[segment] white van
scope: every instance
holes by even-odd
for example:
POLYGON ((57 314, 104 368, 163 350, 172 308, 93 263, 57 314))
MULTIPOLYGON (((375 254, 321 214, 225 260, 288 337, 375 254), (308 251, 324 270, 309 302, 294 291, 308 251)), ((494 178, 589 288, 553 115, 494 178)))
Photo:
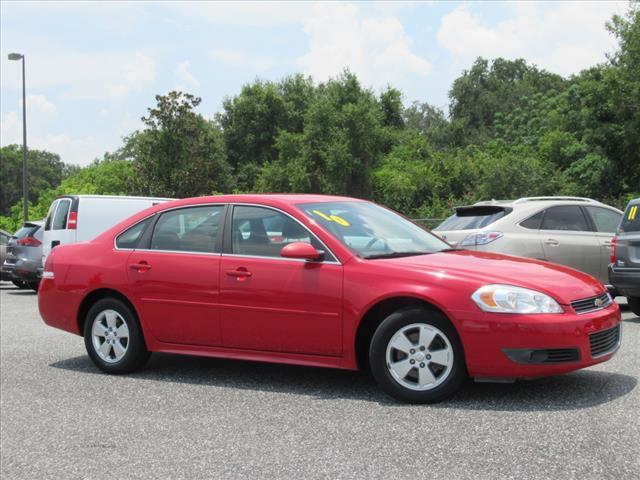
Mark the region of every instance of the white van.
POLYGON ((44 227, 42 264, 44 264, 51 249, 59 245, 91 240, 104 231, 136 213, 147 208, 173 199, 163 198, 90 195, 66 195, 56 198, 52 203, 46 218, 44 227))

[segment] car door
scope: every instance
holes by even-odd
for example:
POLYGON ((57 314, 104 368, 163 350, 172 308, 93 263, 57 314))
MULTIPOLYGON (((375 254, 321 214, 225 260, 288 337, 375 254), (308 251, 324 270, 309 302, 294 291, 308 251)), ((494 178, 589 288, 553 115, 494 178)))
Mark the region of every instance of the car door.
POLYGON ((608 265, 610 260, 611 248, 611 241, 621 220, 622 214, 612 209, 594 206, 585 206, 584 208, 587 212, 592 224, 593 229, 595 230, 594 234, 600 247, 599 251, 600 259, 600 266, 598 278, 604 283, 608 283, 608 265))
POLYGON ((258 206, 235 205, 227 221, 224 252, 222 256, 220 276, 221 328, 223 343, 226 347, 266 351, 333 356, 340 356, 342 352, 342 267, 328 249, 310 232, 296 220, 279 210, 258 206), (307 242, 326 252, 323 261, 310 261, 280 257, 282 246, 298 241, 307 242))
POLYGON ((544 212, 539 233, 541 237, 545 260, 574 268, 596 277, 600 277, 600 246, 582 209, 577 205, 562 205, 548 208, 544 212))
POLYGON ((174 209, 161 213, 150 227, 143 245, 133 250, 128 260, 129 283, 144 324, 159 341, 169 343, 214 346, 220 345, 219 307, 219 278, 221 243, 220 233, 225 206, 221 205, 205 205, 174 209))

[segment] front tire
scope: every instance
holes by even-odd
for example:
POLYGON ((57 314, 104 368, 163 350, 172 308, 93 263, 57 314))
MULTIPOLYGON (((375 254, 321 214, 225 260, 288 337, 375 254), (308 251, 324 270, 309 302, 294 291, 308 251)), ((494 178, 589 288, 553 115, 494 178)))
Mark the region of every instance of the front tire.
POLYGON ((446 399, 460 388, 466 377, 466 369, 463 350, 456 330, 445 316, 440 311, 422 308, 408 308, 399 310, 388 316, 379 326, 374 334, 369 351, 369 360, 372 373, 377 382, 386 393, 399 400, 410 403, 434 403, 446 399))
POLYGON ((636 316, 640 317, 640 297, 627 297, 627 299, 628 305, 630 309, 636 316))
POLYGON ((28 287, 29 286, 25 282, 18 280, 12 280, 13 285, 20 289, 27 289, 28 287))
POLYGON ((127 304, 115 298, 103 298, 95 303, 87 313, 84 326, 84 334, 85 346, 89 356, 95 365, 104 372, 112 374, 122 374, 134 371, 142 367, 147 361, 150 355, 145 343, 137 318, 127 304))

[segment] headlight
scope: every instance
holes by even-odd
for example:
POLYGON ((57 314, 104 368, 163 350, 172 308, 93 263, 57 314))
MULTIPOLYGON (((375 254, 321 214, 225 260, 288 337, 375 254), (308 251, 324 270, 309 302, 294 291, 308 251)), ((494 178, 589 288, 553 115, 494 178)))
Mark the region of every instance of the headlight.
POLYGON ((530 314, 563 313, 562 307, 552 298, 545 294, 529 289, 508 285, 493 284, 484 286, 477 290, 471 297, 474 301, 483 311, 503 313, 530 314))

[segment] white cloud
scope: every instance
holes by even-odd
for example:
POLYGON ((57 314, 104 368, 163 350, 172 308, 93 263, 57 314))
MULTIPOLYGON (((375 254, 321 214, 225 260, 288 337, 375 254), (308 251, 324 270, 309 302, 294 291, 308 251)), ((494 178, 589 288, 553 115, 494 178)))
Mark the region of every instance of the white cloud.
MULTIPOLYGON (((45 150, 59 154, 63 161, 78 165, 86 165, 90 163, 96 158, 100 157, 107 151, 112 150, 93 136, 88 136, 80 138, 75 138, 65 134, 50 133, 49 122, 55 114, 55 106, 43 96, 35 95, 27 98, 27 117, 28 121, 27 140, 28 148, 45 150)), ((0 121, 0 145, 16 144, 23 145, 22 118, 16 111, 9 111, 0 121)))
POLYGON ((320 3, 315 5, 310 15, 306 16, 303 21, 303 27, 309 38, 309 51, 298 60, 298 64, 304 68, 305 72, 321 80, 337 75, 346 67, 353 71, 366 83, 381 86, 394 82, 402 81, 408 75, 426 76, 432 67, 428 61, 412 52, 410 39, 406 33, 402 24, 396 17, 368 18, 361 18, 359 7, 352 4, 320 3))
POLYGON ((220 49, 209 51, 209 58, 236 67, 253 70, 259 72, 263 72, 275 66, 275 62, 270 57, 250 55, 241 51, 220 49))
MULTIPOLYGON (((46 96, 37 94, 26 95, 27 115, 30 120, 32 116, 36 116, 36 118, 42 118, 47 119, 56 115, 57 110, 56 105, 47 99, 46 96)), ((20 98, 19 103, 19 107, 22 108, 22 101, 20 98)))
MULTIPOLYGON (((68 99, 123 100, 132 92, 142 91, 155 81, 155 62, 148 54, 137 51, 126 51, 118 52, 100 51, 88 53, 53 44, 50 40, 36 37, 20 37, 4 34, 2 40, 3 46, 2 51, 3 63, 6 56, 5 46, 20 45, 26 59, 27 88, 63 87, 62 97, 68 99)), ((0 82, 3 88, 21 89, 21 70, 5 64, 2 69, 0 82)))
POLYGON ((200 81, 191 73, 190 68, 190 63, 187 59, 178 64, 175 75, 179 83, 178 90, 185 91, 189 89, 196 89, 200 87, 200 81))
POLYGON ((512 12, 511 17, 494 25, 487 25, 481 16, 472 13, 466 5, 460 6, 442 18, 437 35, 439 43, 463 62, 469 62, 479 56, 487 58, 503 57, 510 58, 521 57, 546 69, 566 76, 605 60, 605 53, 614 50, 616 41, 605 29, 605 23, 615 13, 624 13, 628 5, 626 1, 596 2, 518 2, 505 4, 512 12))
POLYGON ((299 23, 308 15, 312 4, 308 2, 298 1, 275 2, 255 1, 241 1, 191 2, 184 1, 166 5, 173 11, 190 18, 204 19, 213 23, 260 26, 269 25, 276 25, 290 23, 299 23))

